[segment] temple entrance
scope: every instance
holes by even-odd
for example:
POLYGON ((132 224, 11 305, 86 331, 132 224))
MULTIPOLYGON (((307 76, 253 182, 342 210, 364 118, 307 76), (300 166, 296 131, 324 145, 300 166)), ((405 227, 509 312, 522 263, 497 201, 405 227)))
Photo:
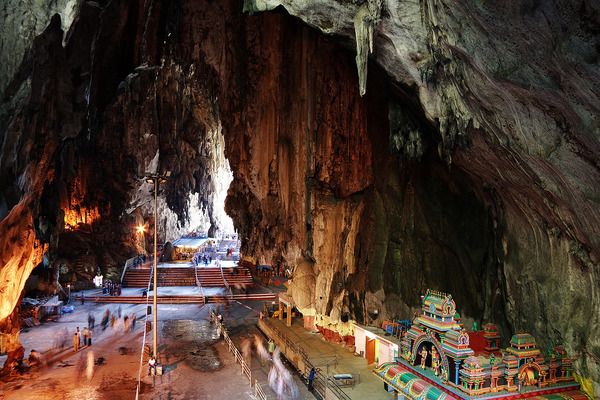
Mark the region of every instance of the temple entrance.
POLYGON ((432 369, 435 374, 448 379, 449 365, 448 360, 439 341, 432 335, 423 334, 416 338, 413 347, 413 358, 414 356, 413 366, 422 367, 425 369, 432 369), (432 349, 435 349, 435 359, 436 357, 435 369, 433 366, 432 349), (423 356, 426 359, 423 361, 423 356))
POLYGON ((376 339, 371 339, 367 337, 365 340, 366 340, 365 351, 365 357, 367 360, 367 364, 371 364, 375 362, 376 339))
POLYGON ((539 380, 540 374, 540 367, 535 363, 526 363, 519 369, 518 378, 522 386, 532 386, 537 385, 539 380))

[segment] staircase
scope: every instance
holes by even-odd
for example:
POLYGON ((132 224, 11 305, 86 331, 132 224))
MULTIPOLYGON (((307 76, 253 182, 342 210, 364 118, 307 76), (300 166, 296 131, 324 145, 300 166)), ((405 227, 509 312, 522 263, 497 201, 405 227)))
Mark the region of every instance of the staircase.
MULTIPOLYGON (((223 268, 223 277, 220 268, 207 268, 199 267, 197 270, 198 279, 202 287, 223 287, 227 286, 223 279, 224 278, 229 286, 248 286, 253 284, 252 276, 249 270, 244 267, 230 268, 223 268)), ((162 268, 158 267, 158 287, 171 286, 197 286, 195 272, 193 267, 178 267, 162 268)), ((123 287, 130 287, 147 288, 151 275, 151 269, 137 268, 129 268, 125 273, 123 280, 123 287)))
POLYGON ((122 287, 128 287, 147 288, 151 275, 151 268, 139 269, 128 268, 123 278, 122 283, 122 287))
POLYGON ((239 285, 242 286, 248 286, 253 284, 253 280, 250 271, 246 268, 223 268, 223 275, 221 275, 221 268, 205 268, 199 267, 197 272, 200 283, 202 287, 218 287, 233 286, 239 285), (223 277, 227 283, 224 282, 223 277))
POLYGON ((193 267, 182 267, 162 268, 158 267, 158 287, 171 286, 196 286, 196 281, 193 267))

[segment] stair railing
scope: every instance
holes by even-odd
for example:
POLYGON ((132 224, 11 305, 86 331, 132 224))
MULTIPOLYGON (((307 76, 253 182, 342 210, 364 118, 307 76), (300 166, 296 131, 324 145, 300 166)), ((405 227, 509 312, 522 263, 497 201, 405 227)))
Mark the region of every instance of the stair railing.
POLYGON ((233 293, 231 288, 224 275, 223 268, 221 264, 219 262, 219 267, 221 274, 221 276, 226 288, 229 292, 229 299, 232 300, 233 300, 233 293))
POLYGON ((200 280, 198 276, 198 267, 194 262, 194 272, 196 283, 196 284, 199 288, 203 299, 203 303, 206 304, 206 297, 202 286, 200 280))
POLYGON ((134 257, 133 257, 127 260, 126 259, 125 265, 123 269, 120 281, 121 285, 123 282, 124 277, 127 270, 129 268, 134 264, 134 260, 138 258, 138 256, 134 257))

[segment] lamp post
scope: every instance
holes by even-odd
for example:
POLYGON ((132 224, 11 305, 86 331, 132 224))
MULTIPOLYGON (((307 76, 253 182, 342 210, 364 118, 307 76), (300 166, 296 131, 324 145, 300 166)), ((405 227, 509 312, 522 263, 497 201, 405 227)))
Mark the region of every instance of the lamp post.
POLYGON ((70 304, 71 296, 70 297, 71 291, 71 285, 69 284, 67 284, 68 292, 68 297, 67 304, 70 304))
POLYGON ((142 239, 144 255, 144 258, 146 253, 145 240, 145 226, 140 224, 136 228, 137 233, 141 235, 142 239))
POLYGON ((153 355, 154 359, 158 360, 157 353, 157 297, 158 293, 157 276, 157 234, 158 218, 157 203, 159 184, 166 182, 166 180, 170 175, 170 171, 167 171, 163 176, 157 172, 148 174, 145 177, 147 182, 154 184, 154 238, 153 259, 154 257, 153 266, 153 287, 154 291, 153 302, 153 355))

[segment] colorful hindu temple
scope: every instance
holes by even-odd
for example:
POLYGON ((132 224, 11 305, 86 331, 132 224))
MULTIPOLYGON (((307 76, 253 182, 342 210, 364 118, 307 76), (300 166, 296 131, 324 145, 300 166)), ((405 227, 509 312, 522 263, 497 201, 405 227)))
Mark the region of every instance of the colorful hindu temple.
POLYGON ((562 347, 556 347, 544 355, 537 346, 535 338, 526 333, 512 335, 508 349, 500 350, 500 333, 496 325, 484 324, 485 349, 477 354, 469 345, 469 335, 457 319, 456 305, 450 294, 429 290, 421 299, 421 312, 414 319, 411 327, 402 339, 400 355, 395 361, 381 364, 373 372, 383 381, 385 390, 396 392, 399 399, 435 400, 440 399, 511 399, 523 398, 544 399, 590 399, 580 390, 572 375, 572 362, 562 347))

